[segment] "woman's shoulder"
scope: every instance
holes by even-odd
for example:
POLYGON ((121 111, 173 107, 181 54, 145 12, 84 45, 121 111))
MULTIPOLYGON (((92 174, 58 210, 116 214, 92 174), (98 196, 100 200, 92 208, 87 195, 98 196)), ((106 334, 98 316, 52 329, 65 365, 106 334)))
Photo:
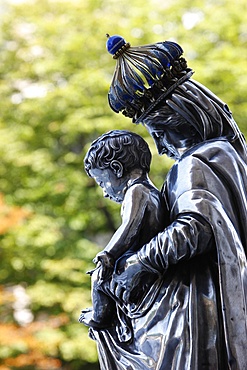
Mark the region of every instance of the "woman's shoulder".
POLYGON ((231 143, 227 140, 223 138, 217 138, 209 140, 208 140, 198 144, 191 148, 187 151, 184 154, 181 158, 181 160, 185 159, 189 156, 193 157, 198 158, 203 155, 209 158, 213 157, 217 154, 221 154, 221 156, 224 152, 227 156, 231 153, 232 156, 235 152, 235 156, 237 153, 231 143))

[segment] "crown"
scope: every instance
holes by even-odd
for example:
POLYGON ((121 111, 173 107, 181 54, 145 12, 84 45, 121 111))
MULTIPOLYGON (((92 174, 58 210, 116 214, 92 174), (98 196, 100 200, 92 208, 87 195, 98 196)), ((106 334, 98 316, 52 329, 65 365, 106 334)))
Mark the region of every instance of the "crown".
POLYGON ((126 116, 132 118, 133 122, 138 123, 161 101, 169 95, 173 90, 191 77, 193 73, 191 69, 187 67, 187 62, 182 56, 183 52, 182 48, 175 42, 167 41, 137 47, 133 47, 122 37, 118 35, 110 36, 107 34, 108 39, 106 44, 108 52, 116 59, 116 66, 108 96, 109 105, 114 112, 121 112, 126 116))

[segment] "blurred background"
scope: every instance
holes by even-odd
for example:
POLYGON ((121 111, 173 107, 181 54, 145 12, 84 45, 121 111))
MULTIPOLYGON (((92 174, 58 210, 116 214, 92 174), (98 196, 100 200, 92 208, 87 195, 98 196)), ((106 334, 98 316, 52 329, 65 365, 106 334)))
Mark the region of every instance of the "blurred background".
POLYGON ((77 322, 81 309, 90 306, 90 277, 85 272, 93 267, 92 260, 96 253, 103 248, 120 223, 119 206, 102 197, 102 192, 84 172, 83 159, 91 141, 109 129, 128 129, 143 135, 151 146, 153 157, 150 178, 160 189, 172 161, 158 156, 151 139, 141 125, 135 127, 129 119, 111 112, 107 102, 107 94, 115 66, 115 62, 105 49, 106 33, 123 35, 133 46, 167 40, 175 41, 182 45, 189 66, 195 70, 194 78, 208 87, 229 105, 241 130, 247 135, 246 117, 247 113, 247 0, 130 0, 0 0, 0 152, 1 158, 0 177, 0 370, 14 369, 47 370, 57 369, 70 370, 98 370, 96 345, 88 336, 87 328, 77 322))

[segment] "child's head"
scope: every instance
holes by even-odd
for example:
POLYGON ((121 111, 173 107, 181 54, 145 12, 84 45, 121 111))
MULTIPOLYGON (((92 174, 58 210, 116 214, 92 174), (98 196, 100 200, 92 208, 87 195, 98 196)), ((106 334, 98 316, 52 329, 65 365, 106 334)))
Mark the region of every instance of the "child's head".
POLYGON ((119 197, 113 195, 122 192, 124 184, 124 179, 135 169, 141 170, 142 173, 148 173, 150 169, 151 155, 148 145, 142 137, 134 133, 123 130, 113 130, 102 135, 92 143, 85 157, 84 161, 85 169, 88 175, 95 178, 96 182, 104 188, 106 194, 116 201, 121 202, 123 197, 117 198, 119 197))
POLYGON ((127 173, 136 168, 141 169, 147 173, 150 171, 151 155, 148 145, 142 137, 134 133, 123 130, 113 130, 104 134, 95 140, 91 145, 85 157, 84 161, 85 169, 90 177, 90 170, 94 168, 103 170, 108 168, 112 169, 112 165, 115 161, 119 161, 123 167, 123 176, 127 173))

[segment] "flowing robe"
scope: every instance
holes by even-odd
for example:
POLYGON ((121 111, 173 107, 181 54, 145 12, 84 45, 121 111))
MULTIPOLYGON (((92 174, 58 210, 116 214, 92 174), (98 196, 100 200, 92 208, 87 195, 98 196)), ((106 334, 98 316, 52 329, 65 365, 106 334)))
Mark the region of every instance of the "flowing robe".
POLYGON ((129 267, 124 271, 119 272, 117 267, 112 279, 119 286, 127 286, 134 291, 146 292, 138 301, 130 302, 126 301, 113 290, 110 283, 105 285, 105 291, 115 299, 117 315, 113 327, 103 330, 92 330, 91 334, 97 342, 101 370, 247 370, 247 328, 246 307, 247 273, 246 255, 247 243, 247 191, 246 164, 227 140, 215 139, 200 144, 187 151, 174 165, 168 175, 164 188, 164 193, 170 213, 170 225, 139 250, 134 256, 140 268, 144 272, 141 279, 134 278, 130 285, 126 284, 129 267))

